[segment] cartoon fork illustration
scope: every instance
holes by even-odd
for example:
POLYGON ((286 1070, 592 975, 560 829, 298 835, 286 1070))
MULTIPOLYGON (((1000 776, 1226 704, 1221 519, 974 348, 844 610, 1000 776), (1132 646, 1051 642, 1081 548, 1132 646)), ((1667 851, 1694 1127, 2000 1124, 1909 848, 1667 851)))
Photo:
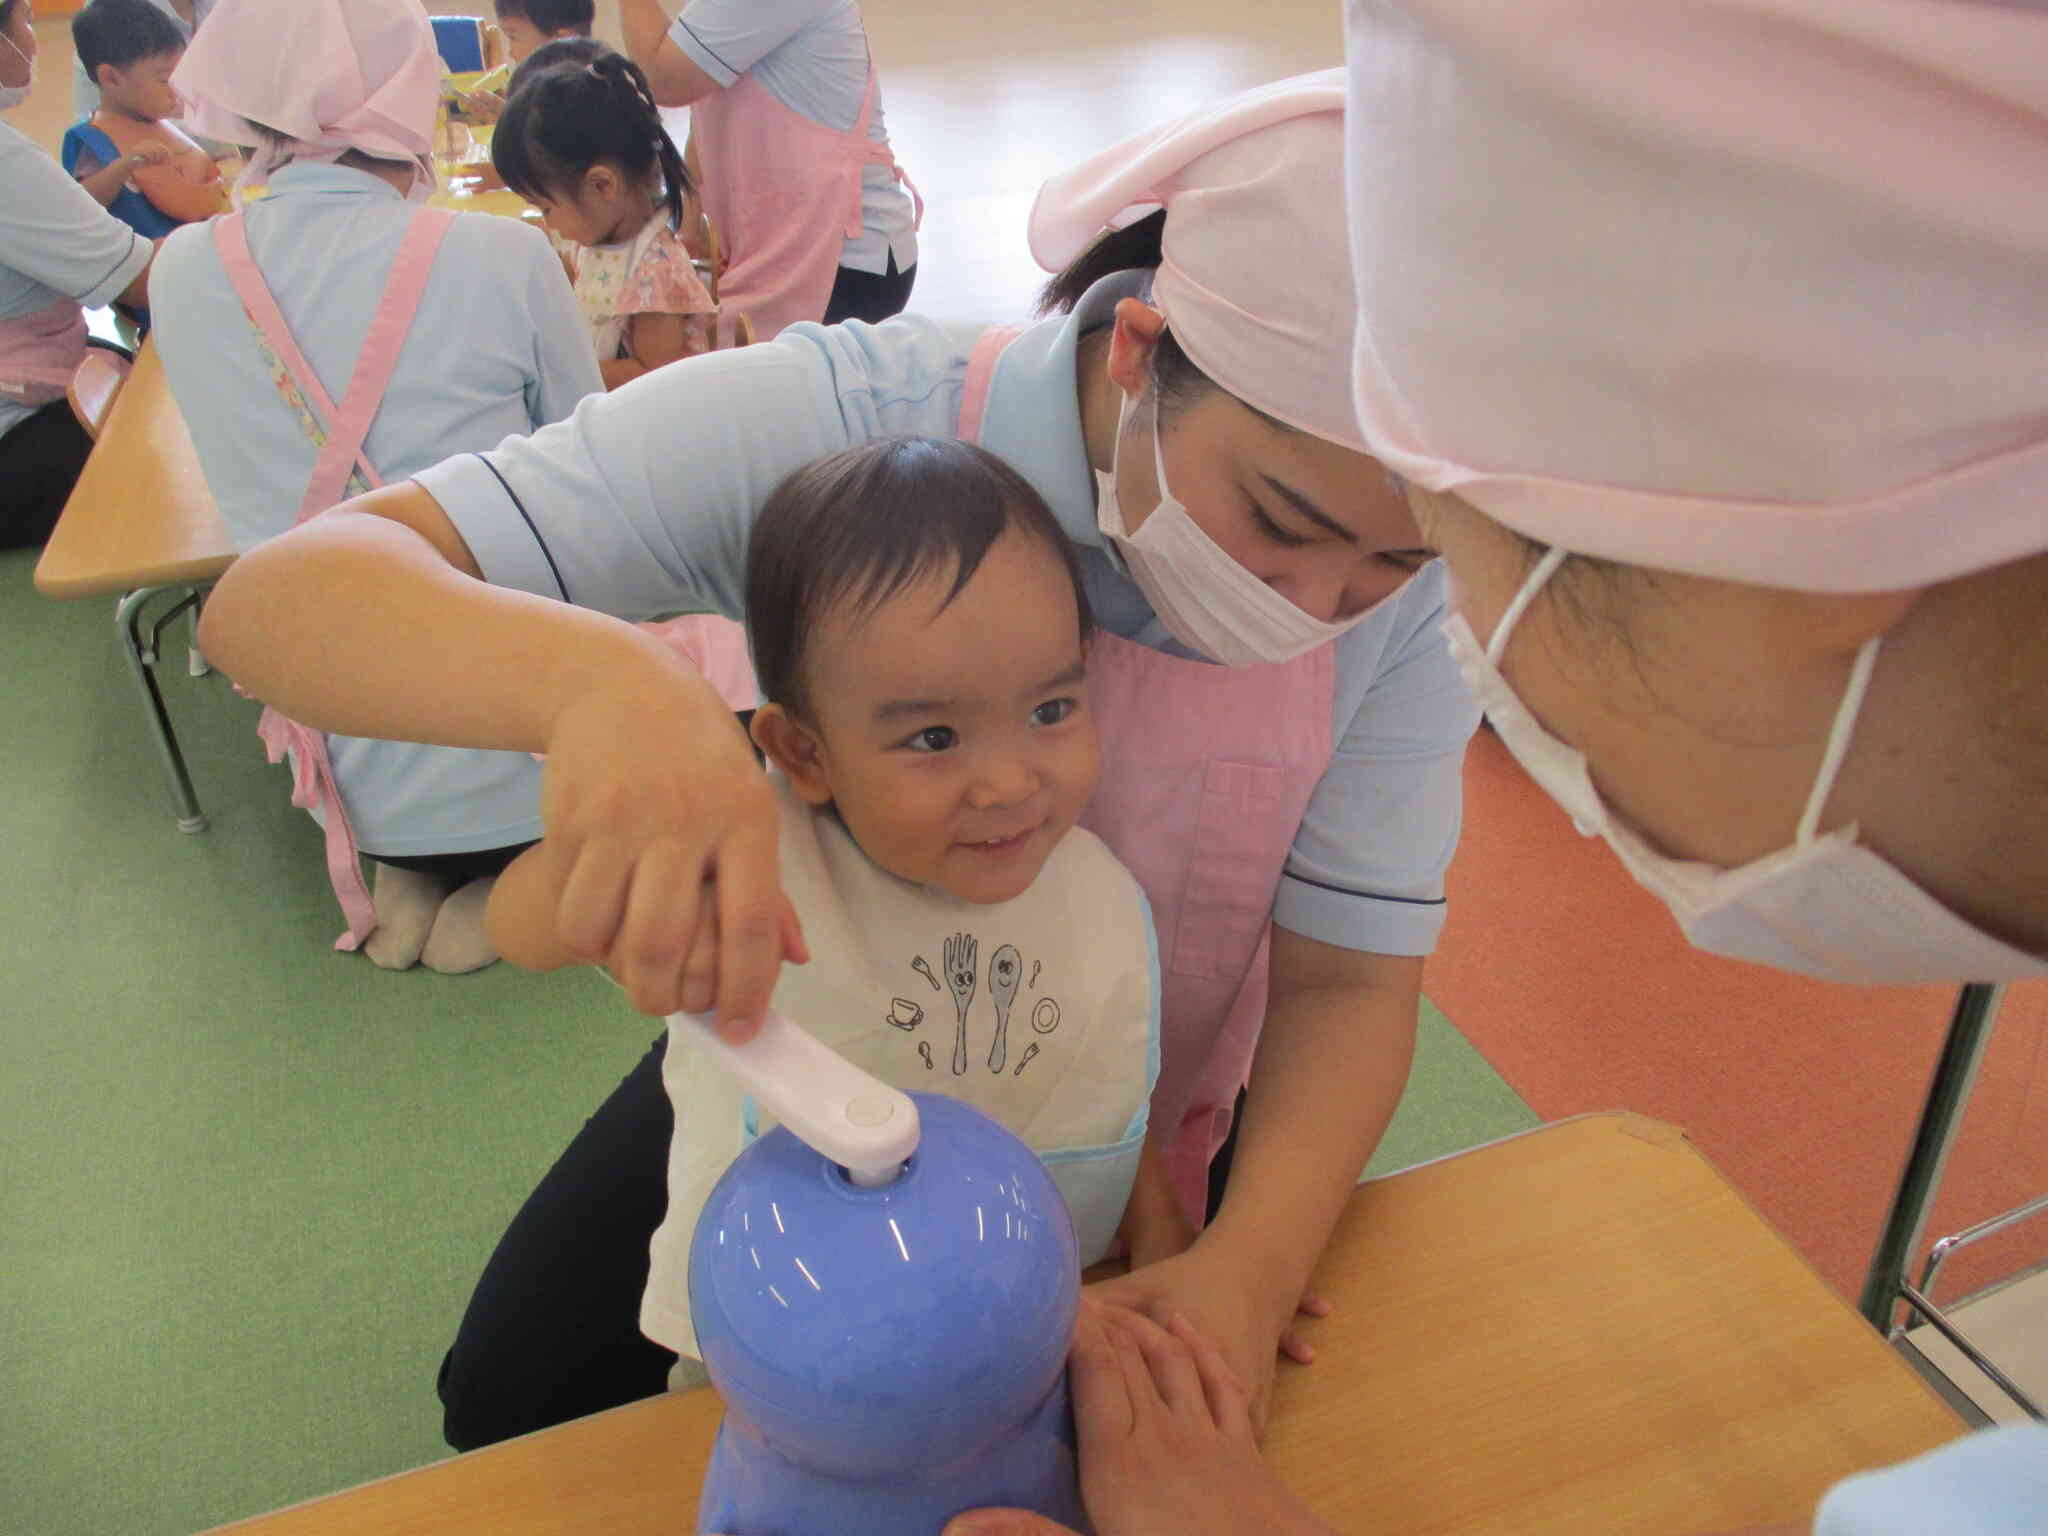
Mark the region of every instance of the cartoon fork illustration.
POLYGON ((967 1022, 969 1006, 976 990, 976 969, 977 943, 974 935, 956 934, 945 941, 943 948, 944 970, 957 1008, 958 1026, 952 1071, 957 1076, 967 1072, 967 1022))
POLYGON ((1007 1025, 1021 977, 1021 955, 1013 945, 1005 944, 997 949, 992 956, 988 980, 989 992, 996 1011, 996 1027, 988 1064, 991 1073, 1000 1074, 1005 1065, 1007 1025))

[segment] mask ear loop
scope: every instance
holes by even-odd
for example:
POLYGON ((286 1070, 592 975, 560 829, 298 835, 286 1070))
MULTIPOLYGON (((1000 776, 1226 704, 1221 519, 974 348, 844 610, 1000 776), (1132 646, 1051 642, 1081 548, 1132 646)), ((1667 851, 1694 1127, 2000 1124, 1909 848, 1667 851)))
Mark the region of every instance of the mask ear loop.
POLYGON ((1815 838, 1821 816, 1847 752, 1874 667, 1882 636, 1874 636, 1861 647, 1853 664, 1849 681, 1833 722, 1823 761, 1796 830, 1796 842, 1803 846, 1815 838))
POLYGON ((1496 666, 1512 631, 1536 597, 1568 556, 1568 551, 1561 546, 1553 545, 1546 551, 1498 621, 1486 649, 1487 660, 1496 666))

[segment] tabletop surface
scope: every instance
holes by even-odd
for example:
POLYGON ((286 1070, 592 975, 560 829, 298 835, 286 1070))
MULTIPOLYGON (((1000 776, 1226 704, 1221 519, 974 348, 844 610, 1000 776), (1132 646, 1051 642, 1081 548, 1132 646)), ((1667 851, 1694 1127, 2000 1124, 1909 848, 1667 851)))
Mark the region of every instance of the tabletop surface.
POLYGON ((215 580, 234 561, 234 546, 205 481, 189 433, 175 404, 153 343, 145 340, 35 570, 35 587, 46 596, 68 598, 117 594, 140 587, 201 584, 215 580))
MULTIPOLYGON (((1670 1536, 1808 1519, 1820 1491, 1847 1473, 1911 1456, 1961 1434, 1962 1423, 1753 1210, 1676 1129, 1625 1113, 1574 1119, 1361 1186, 1341 1220, 1315 1280, 1338 1311, 1312 1328, 1320 1358, 1313 1367, 1282 1366, 1267 1449, 1272 1465, 1322 1516, 1344 1531, 1525 1535, 1596 1530, 1670 1536)), ((688 1530, 719 1409, 709 1390, 663 1396, 225 1528, 245 1536, 393 1536, 404 1533, 673 1535, 688 1530)))

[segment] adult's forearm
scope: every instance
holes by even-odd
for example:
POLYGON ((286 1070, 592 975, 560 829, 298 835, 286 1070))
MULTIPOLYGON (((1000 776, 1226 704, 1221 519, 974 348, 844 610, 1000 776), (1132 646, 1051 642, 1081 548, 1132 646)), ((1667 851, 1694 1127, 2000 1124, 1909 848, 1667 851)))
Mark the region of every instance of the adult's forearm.
POLYGON ((652 76, 660 48, 672 20, 660 0, 620 0, 621 27, 628 55, 652 76))
POLYGON ((469 555, 426 492, 408 483, 371 494, 251 550, 224 575, 205 608, 200 640, 209 657, 248 691, 311 727, 348 734, 458 746, 545 751, 554 714, 600 680, 622 684, 644 670, 654 687, 674 663, 660 645, 625 623, 572 606, 489 585, 464 569, 469 555))
MULTIPOLYGON (((1303 988, 1274 996, 1253 1067, 1225 1204, 1203 1242, 1242 1257, 1278 1313, 1290 1316, 1366 1163, 1384 1135, 1406 1083, 1414 1052, 1421 962, 1373 956, 1390 974, 1370 987, 1303 988)), ((1279 974, 1286 934, 1275 932, 1274 969, 1279 974)))

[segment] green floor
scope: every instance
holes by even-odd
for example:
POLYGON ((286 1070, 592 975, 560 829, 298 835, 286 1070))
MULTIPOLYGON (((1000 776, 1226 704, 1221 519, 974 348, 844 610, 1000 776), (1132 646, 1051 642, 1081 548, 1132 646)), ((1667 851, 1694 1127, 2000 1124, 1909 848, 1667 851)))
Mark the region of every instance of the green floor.
MULTIPOLYGON (((254 709, 216 676, 194 681, 172 666, 167 691, 212 828, 197 837, 177 833, 134 688, 119 664, 107 602, 51 603, 33 593, 28 555, 0 555, 0 624, 7 669, 0 691, 0 1049, 0 1501, 0 1530, 27 1536, 121 1536, 190 1531, 412 1466, 442 1455, 432 1373, 489 1247, 538 1173, 656 1032, 590 973, 535 978, 500 967, 466 978, 384 973, 327 947, 338 927, 313 825, 287 805, 283 771, 266 767, 253 736, 254 709)), ((1427 1009, 1414 1084, 1374 1170, 1396 1167, 1528 1126, 1535 1118, 1433 1009, 1427 1009)))

